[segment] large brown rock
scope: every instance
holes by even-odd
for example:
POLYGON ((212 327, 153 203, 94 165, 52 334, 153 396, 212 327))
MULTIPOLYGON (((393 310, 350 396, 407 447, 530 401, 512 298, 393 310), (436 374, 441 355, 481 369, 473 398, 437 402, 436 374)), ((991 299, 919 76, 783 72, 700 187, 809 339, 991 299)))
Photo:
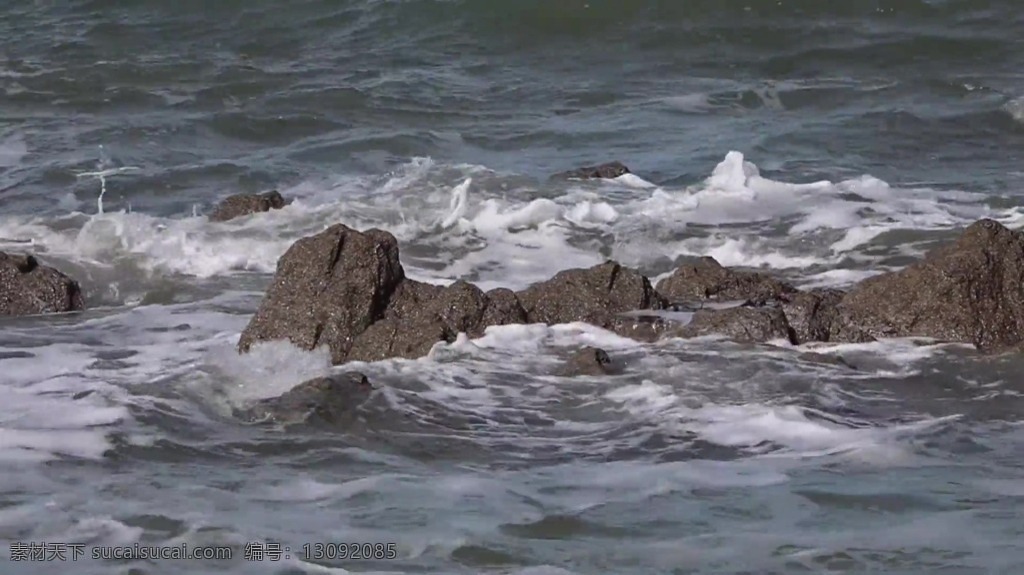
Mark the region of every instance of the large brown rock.
POLYGON ((1021 344, 1024 339, 1024 234, 1010 230, 993 220, 983 219, 969 226, 954 243, 932 251, 921 261, 903 269, 864 280, 848 293, 839 306, 842 322, 862 329, 875 337, 929 337, 944 341, 972 343, 982 352, 994 352, 1021 344))
POLYGON ((758 305, 798 291, 795 287, 763 273, 734 270, 723 266, 712 257, 701 257, 693 263, 678 267, 671 276, 663 279, 657 284, 657 291, 671 301, 706 300, 710 299, 723 300, 748 300, 758 305))
POLYGON ((355 420, 358 406, 368 398, 374 388, 365 375, 353 372, 312 379, 298 385, 279 397, 260 400, 253 406, 235 411, 235 416, 246 421, 257 423, 274 423, 288 425, 303 423, 313 425, 325 425, 333 427, 342 427, 355 420))
POLYGON ((395 291, 404 278, 404 271, 400 263, 397 241, 390 233, 376 229, 360 232, 337 223, 319 234, 298 240, 279 259, 274 279, 258 310, 241 335, 238 348, 245 353, 254 342, 287 339, 299 348, 311 350, 323 344, 329 347, 333 364, 343 363, 355 338, 382 317, 395 291))
POLYGON ((553 175, 554 178, 575 179, 613 179, 623 175, 631 173, 628 167, 617 161, 614 161, 594 166, 587 166, 553 175))
POLYGON ((664 300, 653 288, 648 279, 635 270, 623 267, 615 262, 610 261, 587 269, 573 269, 560 272, 551 279, 535 284, 517 293, 530 323, 558 324, 576 322, 585 322, 599 327, 612 329, 624 323, 618 314, 639 309, 662 309, 665 304, 664 300))
POLYGON ((279 209, 287 205, 287 201, 276 190, 258 194, 238 194, 229 196, 220 202, 209 217, 210 221, 220 222, 254 213, 266 212, 272 209, 279 209))
POLYGON ((14 255, 0 252, 0 316, 18 316, 75 311, 84 309, 83 298, 79 283, 54 268, 40 264, 33 255, 14 255))

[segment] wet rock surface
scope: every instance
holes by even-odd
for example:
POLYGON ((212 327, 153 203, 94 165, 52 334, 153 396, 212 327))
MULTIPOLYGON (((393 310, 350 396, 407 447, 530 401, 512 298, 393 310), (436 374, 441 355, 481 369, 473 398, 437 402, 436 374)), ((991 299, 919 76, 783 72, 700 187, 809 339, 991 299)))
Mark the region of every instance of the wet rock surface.
POLYGON ((843 319, 838 308, 846 294, 840 289, 816 289, 811 291, 786 294, 782 299, 782 307, 797 343, 801 344, 813 341, 839 343, 862 343, 876 340, 869 333, 843 319))
POLYGON ((623 175, 631 173, 628 167, 622 163, 617 161, 613 161, 593 166, 585 166, 577 169, 559 173, 554 175, 553 178, 566 179, 613 179, 623 175))
POLYGON ((845 295, 839 307, 840 323, 860 329, 875 337, 927 337, 945 341, 972 343, 982 352, 996 352, 1020 345, 1024 339, 1024 233, 1010 230, 994 220, 984 219, 969 226, 954 243, 932 251, 921 261, 896 272, 887 273, 864 280, 845 295))
POLYGON ((485 293, 470 283, 458 281, 446 287, 406 279, 399 258, 397 240, 389 233, 374 229, 360 232, 339 224, 319 234, 299 240, 280 258, 274 281, 259 308, 240 338, 239 350, 245 352, 257 341, 287 339, 300 348, 310 350, 325 344, 329 347, 334 365, 349 361, 375 361, 392 357, 415 358, 426 355, 437 341, 451 342, 462 332, 476 338, 487 326, 527 322, 527 316, 514 292, 500 289, 485 293))
POLYGON ((692 321, 687 325, 670 331, 669 335, 686 338, 710 335, 721 335, 738 342, 751 343, 759 343, 779 339, 783 339, 795 344, 795 337, 782 309, 776 306, 751 307, 745 306, 718 310, 700 310, 694 313, 692 321))
POLYGON ((603 349, 590 346, 586 346, 572 353, 559 371, 560 375, 570 377, 587 375, 596 376, 616 374, 622 372, 622 366, 617 362, 603 349))
POLYGON ((480 337, 487 326, 524 323, 525 313, 512 292, 508 290, 495 290, 490 293, 484 293, 474 285, 460 280, 446 287, 432 285, 406 279, 400 285, 384 315, 357 338, 348 355, 348 360, 375 361, 391 357, 415 358, 425 356, 437 342, 453 342, 460 332, 472 337, 480 337))
POLYGON ((33 255, 0 253, 0 316, 19 316, 76 311, 84 309, 84 302, 80 286, 76 281, 54 268, 41 264, 33 255))
POLYGON ((840 355, 811 352, 801 352, 797 357, 801 360, 807 362, 825 366, 840 367, 852 370, 857 370, 858 368, 840 355))
POLYGON ((241 335, 238 348, 244 352, 256 341, 287 339, 301 349, 311 350, 322 345, 329 347, 333 364, 344 362, 355 339, 383 315, 395 291, 404 278, 404 271, 400 263, 397 240, 390 233, 376 229, 360 232, 338 223, 318 234, 298 240, 279 259, 274 279, 256 313, 241 335))
POLYGON ((282 208, 288 203, 278 191, 270 191, 259 194, 237 194, 229 196, 219 203, 209 217, 210 221, 220 222, 255 213, 259 213, 282 208))
POLYGON ((657 283, 657 291, 671 301, 716 300, 748 300, 755 304, 762 304, 789 294, 797 293, 798 289, 765 273, 734 270, 723 266, 712 257, 703 257, 690 264, 680 266, 668 277, 657 283))
POLYGON ((562 323, 583 322, 604 328, 615 329, 624 324, 617 314, 640 309, 662 309, 666 302, 653 288, 648 279, 635 270, 624 267, 612 261, 585 269, 573 269, 560 272, 549 280, 535 284, 517 293, 530 323, 558 324, 562 323))
POLYGON ((321 425, 335 427, 345 426, 356 419, 358 406, 365 401, 373 390, 373 386, 364 374, 352 372, 313 379, 300 384, 279 397, 261 400, 251 407, 236 411, 235 416, 243 420, 254 423, 273 423, 286 425, 299 424, 321 425))
POLYGON ((244 352, 256 341, 287 339, 304 350, 328 345, 333 363, 422 357, 438 342, 454 342, 460 333, 479 338, 488 326, 529 323, 558 324, 585 322, 640 341, 654 341, 666 336, 689 337, 718 334, 740 342, 763 342, 781 339, 797 345, 812 342, 868 342, 877 337, 916 336, 976 344, 984 352, 1020 345, 1024 336, 1024 236, 988 219, 972 225, 955 243, 932 253, 923 261, 902 270, 868 279, 847 292, 835 289, 800 290, 765 273, 726 269, 711 257, 681 266, 654 289, 643 274, 610 261, 585 269, 568 269, 518 292, 502 288, 485 292, 463 280, 444 287, 408 279, 399 261, 398 243, 390 233, 374 229, 360 232, 339 224, 297 242, 280 258, 275 278, 258 310, 240 338, 239 349, 244 352))

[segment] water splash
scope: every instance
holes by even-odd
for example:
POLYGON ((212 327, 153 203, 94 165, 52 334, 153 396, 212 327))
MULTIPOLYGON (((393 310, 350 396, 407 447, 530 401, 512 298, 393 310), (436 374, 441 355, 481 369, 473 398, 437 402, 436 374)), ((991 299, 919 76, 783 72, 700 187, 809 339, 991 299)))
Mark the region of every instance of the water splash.
POLYGON ((106 156, 103 145, 99 145, 99 152, 100 158, 97 164, 97 171, 76 173, 76 177, 95 177, 100 180, 101 186, 100 193, 97 199, 97 214, 104 214, 103 199, 106 193, 106 177, 123 173, 131 172, 140 170, 141 168, 133 166, 112 167, 112 161, 106 156))

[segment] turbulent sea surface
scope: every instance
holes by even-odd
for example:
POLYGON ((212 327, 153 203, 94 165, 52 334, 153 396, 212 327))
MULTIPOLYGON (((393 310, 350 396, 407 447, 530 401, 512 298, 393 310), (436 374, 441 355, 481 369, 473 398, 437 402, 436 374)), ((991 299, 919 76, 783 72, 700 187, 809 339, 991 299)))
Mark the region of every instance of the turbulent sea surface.
POLYGON ((785 347, 741 345, 711 338, 644 345, 583 325, 493 327, 482 339, 437 346, 429 358, 355 365, 378 385, 349 434, 295 433, 237 422, 230 411, 331 370, 327 356, 271 343, 242 358, 233 349, 287 246, 334 223, 387 229, 398 237, 407 274, 419 280, 520 288, 562 270, 616 259, 657 279, 688 255, 712 255, 725 265, 768 268, 800 285, 843 285, 906 265, 984 215, 1016 228, 1024 224, 1024 10, 1011 0, 696 0, 675 2, 580 0, 248 0, 6 1, 0 16, 0 251, 28 251, 82 281, 90 310, 78 315, 0 319, 0 573, 133 574, 507 573, 520 575, 738 573, 1020 573, 1024 565, 1024 357, 979 358, 967 347, 903 340, 826 347, 858 368, 807 362, 785 347), (232 560, 10 561, 9 550, 26 542, 116 546, 231 545, 232 560), (275 188, 296 201, 277 212, 211 224, 205 216, 227 194, 275 188), (622 376, 571 378, 554 375, 565 354, 582 345, 599 345, 628 365, 622 376), (302 557, 303 544, 394 543, 397 558, 359 561, 302 557), (607 183, 551 181, 551 173, 616 158, 636 173, 607 183), (246 561, 242 551, 252 542, 276 542, 291 550, 279 560, 246 561))

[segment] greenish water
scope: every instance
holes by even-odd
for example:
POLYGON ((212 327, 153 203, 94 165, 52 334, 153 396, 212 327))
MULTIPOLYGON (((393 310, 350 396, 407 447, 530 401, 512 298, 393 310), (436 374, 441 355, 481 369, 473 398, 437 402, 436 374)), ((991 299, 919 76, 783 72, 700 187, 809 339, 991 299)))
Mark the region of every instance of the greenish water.
POLYGON ((30 250, 81 280, 92 310, 78 316, 0 320, 0 539, 4 574, 79 573, 512 573, 520 575, 712 573, 1017 573, 1022 563, 1022 362, 1014 356, 979 359, 963 348, 899 340, 834 348, 859 369, 809 363, 791 350, 700 340, 643 345, 579 326, 513 326, 435 350, 430 358, 357 366, 380 386, 348 434, 293 434, 242 425, 229 411, 329 370, 326 357, 272 344, 243 359, 231 351, 283 252, 294 240, 337 222, 394 232, 410 277, 515 288, 611 257, 657 278, 683 257, 710 254, 726 265, 769 268, 801 285, 846 285, 874 273, 905 265, 976 218, 993 217, 1018 228, 1024 215, 1024 15, 1011 1, 869 1, 843 4, 807 1, 567 2, 395 1, 73 1, 7 3, 0 17, 0 251, 30 250), (9 562, 12 545, 31 541, 86 545, 228 545, 234 561, 9 562), (221 225, 204 217, 225 194, 271 188, 296 201, 283 210, 221 225), (628 367, 622 376, 568 379, 554 375, 568 349, 599 344, 628 367), (305 560, 296 552, 306 543, 394 543, 397 558, 376 560, 305 560), (629 164, 636 176, 602 183, 551 181, 554 172, 613 159, 629 164), (279 561, 245 561, 245 544, 270 542, 297 551, 279 561))

